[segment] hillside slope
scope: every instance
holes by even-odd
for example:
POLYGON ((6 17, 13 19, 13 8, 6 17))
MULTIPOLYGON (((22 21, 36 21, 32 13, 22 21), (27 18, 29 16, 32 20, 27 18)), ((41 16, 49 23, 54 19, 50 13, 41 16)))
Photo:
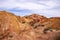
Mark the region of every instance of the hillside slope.
POLYGON ((44 16, 36 14, 34 14, 26 16, 20 17, 22 16, 17 16, 12 13, 11 13, 4 11, 0 11, 0 40, 60 40, 60 17, 54 17, 48 18, 44 16))

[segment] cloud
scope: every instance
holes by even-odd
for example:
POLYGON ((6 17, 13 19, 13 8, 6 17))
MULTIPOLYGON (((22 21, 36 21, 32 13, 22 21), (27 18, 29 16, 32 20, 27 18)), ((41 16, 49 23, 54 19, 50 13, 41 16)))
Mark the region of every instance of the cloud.
POLYGON ((0 7, 5 8, 13 8, 17 7, 25 9, 35 10, 47 8, 46 6, 38 4, 31 2, 17 2, 13 0, 14 1, 11 0, 3 3, 2 2, 2 6, 0 3, 1 6, 0 7))
POLYGON ((0 0, 0 10, 7 10, 7 11, 15 13, 17 15, 27 15, 29 13, 30 14, 35 13, 44 15, 48 17, 53 16, 60 16, 60 0, 0 0))

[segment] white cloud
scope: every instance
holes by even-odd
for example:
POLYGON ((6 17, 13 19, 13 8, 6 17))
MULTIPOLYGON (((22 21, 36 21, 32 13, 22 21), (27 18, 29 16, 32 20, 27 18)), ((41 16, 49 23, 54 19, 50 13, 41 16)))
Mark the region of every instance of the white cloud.
POLYGON ((25 9, 35 10, 38 9, 36 10, 40 9, 44 9, 48 7, 43 5, 30 2, 23 2, 21 3, 20 1, 20 3, 13 0, 14 1, 11 0, 9 1, 7 1, 1 4, 0 3, 0 7, 7 8, 13 8, 17 7, 25 9))

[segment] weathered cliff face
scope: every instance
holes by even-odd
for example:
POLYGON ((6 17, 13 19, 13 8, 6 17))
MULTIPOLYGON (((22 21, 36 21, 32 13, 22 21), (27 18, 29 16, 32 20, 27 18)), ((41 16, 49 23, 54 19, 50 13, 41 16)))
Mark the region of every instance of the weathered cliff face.
POLYGON ((25 20, 25 22, 26 22, 31 26, 34 28, 38 27, 39 26, 43 26, 45 25, 41 24, 45 22, 49 19, 45 17, 37 14, 31 14, 33 15, 24 16, 25 20))
POLYGON ((27 16, 22 16, 24 17, 14 15, 14 14, 4 11, 1 11, 0 14, 0 40, 60 40, 60 17, 47 18, 43 16, 35 14, 34 14, 27 16), (57 29, 59 30, 56 30, 57 29))

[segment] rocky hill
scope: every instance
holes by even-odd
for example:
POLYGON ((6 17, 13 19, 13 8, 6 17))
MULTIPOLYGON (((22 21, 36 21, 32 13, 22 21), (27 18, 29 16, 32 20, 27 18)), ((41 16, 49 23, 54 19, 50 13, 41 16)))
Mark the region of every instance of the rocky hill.
POLYGON ((12 13, 11 13, 4 11, 0 11, 0 40, 60 40, 60 17, 54 17, 48 18, 44 16, 36 14, 34 14, 26 16, 20 17, 22 16, 17 16, 12 13))

